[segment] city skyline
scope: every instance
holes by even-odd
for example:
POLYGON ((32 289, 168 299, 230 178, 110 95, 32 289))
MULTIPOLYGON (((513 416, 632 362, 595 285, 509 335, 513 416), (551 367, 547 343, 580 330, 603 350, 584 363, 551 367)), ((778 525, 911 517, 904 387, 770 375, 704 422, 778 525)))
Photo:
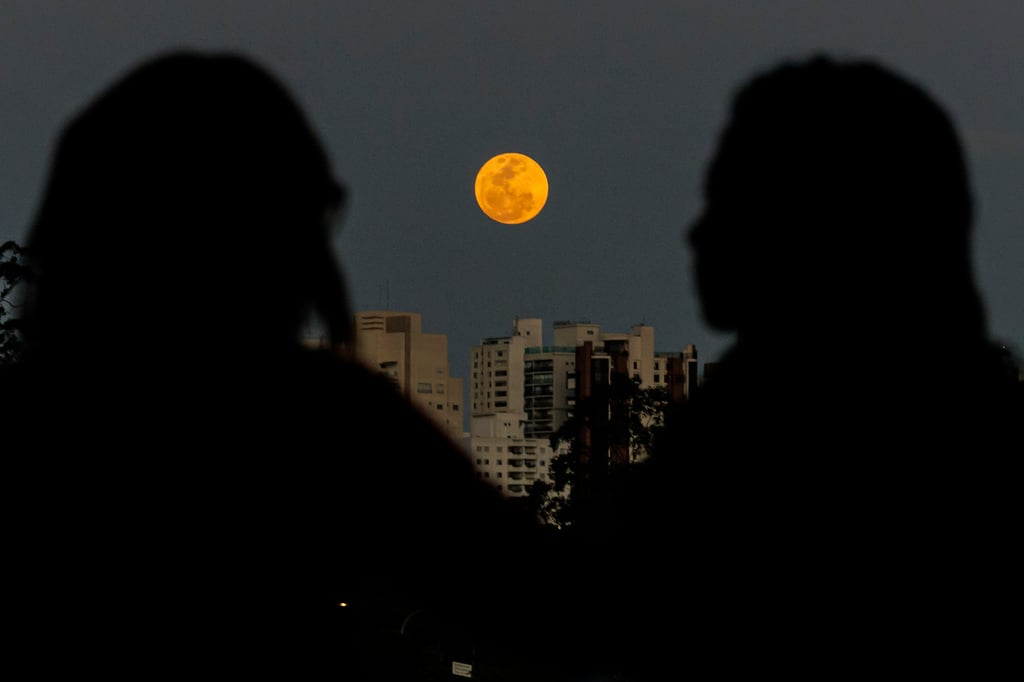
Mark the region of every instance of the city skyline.
MULTIPOLYGON (((689 354, 697 363, 698 376, 703 376, 705 361, 700 355, 700 349, 691 343, 679 348, 663 348, 657 340, 657 327, 641 323, 624 329, 609 329, 596 320, 582 317, 559 320, 547 320, 523 317, 512 320, 504 334, 480 336, 474 345, 465 349, 452 349, 445 330, 436 328, 417 311, 380 309, 359 311, 353 316, 356 333, 356 356, 372 368, 390 377, 415 403, 443 426, 452 416, 450 409, 442 414, 443 398, 436 404, 435 395, 418 395, 413 387, 417 371, 425 376, 434 372, 439 352, 446 348, 448 356, 461 357, 461 361, 449 362, 440 377, 462 396, 455 414, 461 418, 462 429, 449 433, 457 440, 472 431, 472 419, 478 411, 474 398, 477 355, 481 348, 496 343, 504 343, 528 329, 536 337, 525 341, 526 346, 542 352, 563 351, 577 342, 568 345, 558 343, 559 329, 582 327, 592 330, 595 348, 603 349, 606 339, 626 339, 635 334, 644 334, 647 347, 645 351, 651 358, 689 354), (385 319, 395 322, 394 329, 386 327, 385 319)), ((307 336, 308 343, 315 347, 324 342, 312 330, 307 336)), ((644 368, 644 386, 652 383, 649 366, 644 368)), ((664 385, 668 378, 653 377, 653 383, 664 385)))

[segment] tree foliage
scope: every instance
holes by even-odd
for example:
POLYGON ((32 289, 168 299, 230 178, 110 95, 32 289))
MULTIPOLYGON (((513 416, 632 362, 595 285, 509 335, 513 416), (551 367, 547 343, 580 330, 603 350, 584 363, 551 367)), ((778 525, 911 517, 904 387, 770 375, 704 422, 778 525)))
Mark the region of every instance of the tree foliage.
POLYGON ((612 513, 621 488, 626 483, 634 466, 653 454, 654 444, 664 424, 671 400, 666 387, 641 388, 639 381, 624 375, 613 374, 606 391, 578 401, 571 415, 550 438, 551 447, 556 450, 564 443, 569 449, 551 459, 549 470, 550 481, 536 481, 529 488, 528 505, 541 521, 560 529, 565 529, 594 520, 596 516, 612 513))
POLYGON ((16 315, 17 307, 15 292, 19 285, 31 280, 32 273, 27 262, 25 250, 13 241, 8 241, 0 245, 0 367, 6 366, 17 361, 23 349, 23 340, 21 334, 21 319, 16 315))

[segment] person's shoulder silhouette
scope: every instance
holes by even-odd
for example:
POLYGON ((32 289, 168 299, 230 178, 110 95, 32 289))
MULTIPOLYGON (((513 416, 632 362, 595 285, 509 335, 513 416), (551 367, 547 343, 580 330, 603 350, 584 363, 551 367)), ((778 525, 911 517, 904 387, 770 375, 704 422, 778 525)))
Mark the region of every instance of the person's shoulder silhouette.
POLYGON ((9 537, 18 559, 10 564, 22 591, 10 604, 27 636, 17 641, 34 665, 65 675, 71 666, 118 679, 195 673, 299 679, 342 678, 362 662, 359 639, 337 604, 379 598, 381 610, 422 605, 485 617, 486 600, 464 586, 458 547, 471 542, 480 565, 515 562, 502 543, 535 538, 533 524, 478 478, 467 456, 384 377, 352 359, 349 303, 331 244, 333 220, 346 196, 311 125, 289 91, 267 70, 243 55, 174 51, 134 67, 81 110, 61 133, 42 200, 27 243, 34 274, 25 302, 25 357, 1 377, 6 453, 18 453, 8 472, 17 483, 18 522, 9 537), (301 338, 310 325, 323 330, 326 348, 310 349, 301 338))
POLYGON ((754 76, 737 91, 705 178, 705 209, 687 232, 702 315, 711 328, 736 336, 723 357, 707 368, 699 388, 674 416, 636 491, 637 548, 685 542, 690 590, 676 591, 671 573, 651 582, 652 598, 688 607, 694 653, 741 667, 756 659, 759 671, 782 670, 798 676, 830 664, 866 670, 887 659, 902 667, 921 660, 966 671, 981 660, 1006 660, 1005 637, 993 623, 998 610, 981 604, 1011 589, 1009 556, 1003 540, 1019 510, 1011 489, 1019 481, 1020 461, 1011 446, 1024 416, 1017 368, 991 337, 972 269, 973 198, 966 161, 952 119, 923 87, 874 61, 837 59, 822 55, 778 65, 754 76), (728 656, 738 645, 748 658, 728 656))

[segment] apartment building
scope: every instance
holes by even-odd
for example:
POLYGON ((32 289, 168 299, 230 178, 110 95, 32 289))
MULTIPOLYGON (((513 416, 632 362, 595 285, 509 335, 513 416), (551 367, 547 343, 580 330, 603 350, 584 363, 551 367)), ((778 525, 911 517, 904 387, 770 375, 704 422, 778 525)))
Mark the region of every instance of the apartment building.
POLYGON ((480 475, 510 496, 526 495, 530 482, 548 479, 551 458, 568 450, 568 442, 552 449, 550 439, 571 415, 580 391, 590 391, 595 382, 608 384, 614 371, 638 380, 641 387, 666 386, 674 398, 685 398, 697 384, 697 349, 690 344, 682 353, 656 353, 653 326, 635 325, 626 333, 601 333, 599 325, 588 321, 556 321, 553 325, 553 344, 543 344, 543 320, 536 318, 515 319, 511 336, 486 338, 470 350, 470 427, 468 449, 480 475), (578 366, 583 356, 587 367, 578 366))
POLYGON ((389 377, 409 398, 432 418, 458 443, 462 438, 464 420, 463 397, 463 379, 450 376, 447 335, 422 332, 422 316, 417 313, 374 310, 358 312, 354 315, 355 343, 356 353, 360 360, 389 377))

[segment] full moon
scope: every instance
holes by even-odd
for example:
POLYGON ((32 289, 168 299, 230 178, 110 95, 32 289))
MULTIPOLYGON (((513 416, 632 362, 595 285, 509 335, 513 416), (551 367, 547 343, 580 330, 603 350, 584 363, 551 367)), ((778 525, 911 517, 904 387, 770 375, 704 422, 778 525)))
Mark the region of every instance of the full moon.
POLYGON ((546 175, 538 163, 524 154, 510 152, 497 155, 490 159, 480 168, 475 181, 475 195, 481 210, 492 219, 503 224, 521 224, 535 218, 544 206, 548 196, 548 183, 546 175))

